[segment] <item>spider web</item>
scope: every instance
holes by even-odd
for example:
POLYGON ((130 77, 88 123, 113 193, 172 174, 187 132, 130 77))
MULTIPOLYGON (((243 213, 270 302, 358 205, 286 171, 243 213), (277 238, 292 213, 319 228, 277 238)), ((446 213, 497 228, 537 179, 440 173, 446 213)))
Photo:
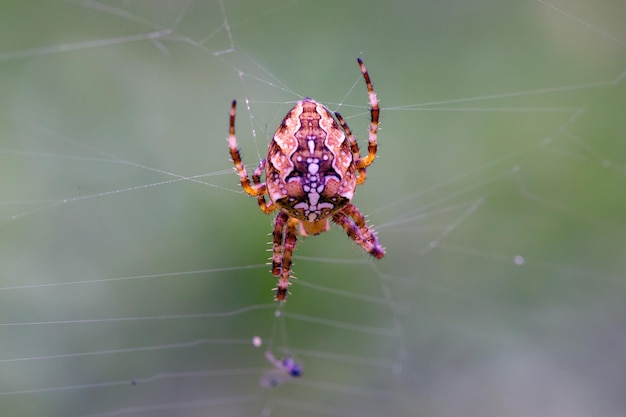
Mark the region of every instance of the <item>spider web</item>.
POLYGON ((556 416, 623 415, 626 362, 624 249, 626 245, 626 134, 625 109, 626 41, 623 1, 386 2, 222 1, 60 1, 12 2, 0 17, 0 245, 0 407, 3 415, 54 416, 282 416, 547 415, 556 416), (272 301, 273 278, 266 263, 271 220, 241 191, 226 150, 229 102, 238 99, 238 138, 247 167, 256 167, 276 126, 295 101, 307 95, 343 113, 364 149, 368 120, 367 96, 355 57, 364 58, 382 104, 379 155, 353 200, 375 226, 388 255, 376 263, 336 228, 317 237, 301 239, 296 250, 292 293, 282 309, 272 301), (303 376, 291 377, 280 366, 285 357, 302 365, 303 376), (268 374, 284 384, 268 390, 268 374))

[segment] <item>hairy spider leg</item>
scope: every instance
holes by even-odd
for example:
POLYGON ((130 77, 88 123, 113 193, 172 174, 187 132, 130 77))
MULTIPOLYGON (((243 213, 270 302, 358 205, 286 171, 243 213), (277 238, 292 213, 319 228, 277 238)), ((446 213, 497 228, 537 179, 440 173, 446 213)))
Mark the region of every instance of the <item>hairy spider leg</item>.
POLYGON ((231 107, 229 133, 229 149, 231 158, 235 166, 235 169, 239 175, 242 188, 249 195, 257 197, 262 196, 257 200, 262 211, 269 215, 274 209, 273 204, 269 206, 265 203, 265 200, 261 201, 262 197, 267 191, 266 183, 260 183, 260 175, 258 175, 259 182, 254 181, 254 184, 251 184, 245 167, 242 162, 241 154, 237 146, 235 131, 236 100, 233 100, 231 107))
POLYGON ((349 203, 340 211, 333 215, 333 221, 342 227, 350 238, 362 247, 366 251, 379 260, 384 257, 385 253, 384 249, 379 242, 376 234, 373 229, 369 228, 366 224, 364 216, 361 213, 353 204, 349 203))
MULTIPOLYGON (((264 213, 268 214, 276 209, 276 206, 271 200, 269 206, 265 198, 265 194, 261 194, 257 196, 257 201, 260 208, 264 213)), ((253 173, 252 177, 253 183, 256 186, 262 185, 261 176, 265 168, 266 162, 266 158, 263 158, 260 162, 258 166, 253 173)))
MULTIPOLYGON (((334 113, 338 120, 341 126, 344 131, 352 152, 355 163, 361 159, 359 146, 351 130, 339 112, 334 113)), ((365 181, 366 177, 366 167, 364 166, 357 169, 358 175, 356 184, 359 185, 365 181)))
POLYGON ((271 271, 274 276, 280 276, 283 256, 282 253, 282 249, 283 241, 284 237, 285 227, 289 218, 288 214, 282 211, 280 211, 274 221, 273 237, 272 258, 272 269, 271 271))
POLYGON ((356 161, 356 165, 357 169, 364 167, 368 167, 375 159, 377 151, 377 134, 379 123, 379 114, 380 112, 377 97, 375 92, 367 70, 361 59, 357 57, 357 60, 364 78, 367 87, 370 104, 370 122, 368 144, 368 154, 367 156, 356 161))
POLYGON ((298 219, 289 217, 287 221, 285 234, 284 238, 282 260, 280 275, 280 277, 277 285, 275 299, 279 301, 285 301, 288 291, 291 268, 293 249, 294 251, 297 241, 297 228, 299 221, 298 219))

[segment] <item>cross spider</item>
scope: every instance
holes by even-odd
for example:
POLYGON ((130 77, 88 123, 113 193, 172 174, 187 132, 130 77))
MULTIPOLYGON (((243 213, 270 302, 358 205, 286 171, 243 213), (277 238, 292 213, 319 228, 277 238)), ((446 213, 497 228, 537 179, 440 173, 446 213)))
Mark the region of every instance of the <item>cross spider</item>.
POLYGON ((237 146, 235 128, 236 101, 231 102, 229 150, 243 189, 248 194, 257 198, 260 209, 267 214, 280 209, 274 223, 273 237, 272 274, 279 278, 274 299, 284 301, 288 291, 293 251, 296 245, 298 232, 303 236, 319 234, 329 229, 329 219, 343 228, 349 237, 374 257, 380 259, 385 253, 373 229, 367 226, 363 215, 350 201, 353 197, 356 186, 362 184, 366 178, 366 169, 375 160, 377 149, 377 133, 379 121, 379 104, 368 73, 361 59, 357 59, 368 90, 371 119, 369 127, 368 154, 362 158, 356 140, 346 122, 338 112, 334 113, 336 119, 327 107, 308 98, 298 101, 282 121, 269 145, 267 157, 263 159, 253 173, 251 183, 237 146), (265 198, 266 192, 269 197, 269 204, 265 198), (265 172, 265 182, 260 181, 265 172))

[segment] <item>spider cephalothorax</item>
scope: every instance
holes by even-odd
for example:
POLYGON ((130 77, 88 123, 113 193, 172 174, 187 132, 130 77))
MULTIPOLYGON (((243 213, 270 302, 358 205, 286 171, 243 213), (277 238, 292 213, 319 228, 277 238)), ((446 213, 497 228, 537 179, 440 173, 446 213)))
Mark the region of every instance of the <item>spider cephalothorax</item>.
POLYGON ((279 277, 276 293, 276 300, 285 300, 288 291, 292 254, 296 244, 298 231, 303 236, 310 234, 316 235, 329 229, 329 219, 340 225, 353 240, 378 260, 384 256, 384 249, 380 244, 374 231, 368 227, 362 214, 351 202, 356 187, 366 180, 366 169, 376 157, 379 105, 368 73, 362 61, 357 59, 369 93, 371 119, 369 132, 368 155, 361 157, 358 145, 351 131, 339 113, 331 113, 327 107, 309 98, 298 101, 282 121, 269 145, 268 153, 253 173, 251 184, 237 147, 235 132, 235 120, 236 100, 231 104, 229 150, 244 191, 252 196, 256 196, 261 210, 267 214, 280 209, 274 223, 273 241, 272 274, 279 277), (265 198, 265 193, 269 196, 269 204, 265 198), (265 182, 260 181, 264 172, 265 182))

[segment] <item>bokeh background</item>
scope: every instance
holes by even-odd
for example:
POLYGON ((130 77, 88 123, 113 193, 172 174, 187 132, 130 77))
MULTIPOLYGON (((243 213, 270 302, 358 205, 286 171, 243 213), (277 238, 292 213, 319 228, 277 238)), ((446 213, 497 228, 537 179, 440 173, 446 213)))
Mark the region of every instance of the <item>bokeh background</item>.
POLYGON ((626 80, 626 4, 620 0, 584 1, 231 1, 49 0, 4 3, 0 15, 0 415, 31 416, 618 416, 626 414, 625 252, 626 246, 626 80), (367 94, 355 58, 360 55, 366 63, 382 105, 379 154, 354 202, 369 217, 388 253, 375 263, 338 229, 299 241, 291 297, 281 310, 272 300, 273 278, 265 265, 272 222, 239 187, 227 151, 229 101, 238 99, 237 135, 248 167, 255 168, 280 120, 296 100, 309 96, 343 113, 364 149, 368 120, 367 94), (265 357, 266 350, 277 357, 292 356, 302 363, 304 375, 271 390, 258 383, 272 366, 265 357), (254 336, 262 337, 263 346, 253 346, 254 336))

